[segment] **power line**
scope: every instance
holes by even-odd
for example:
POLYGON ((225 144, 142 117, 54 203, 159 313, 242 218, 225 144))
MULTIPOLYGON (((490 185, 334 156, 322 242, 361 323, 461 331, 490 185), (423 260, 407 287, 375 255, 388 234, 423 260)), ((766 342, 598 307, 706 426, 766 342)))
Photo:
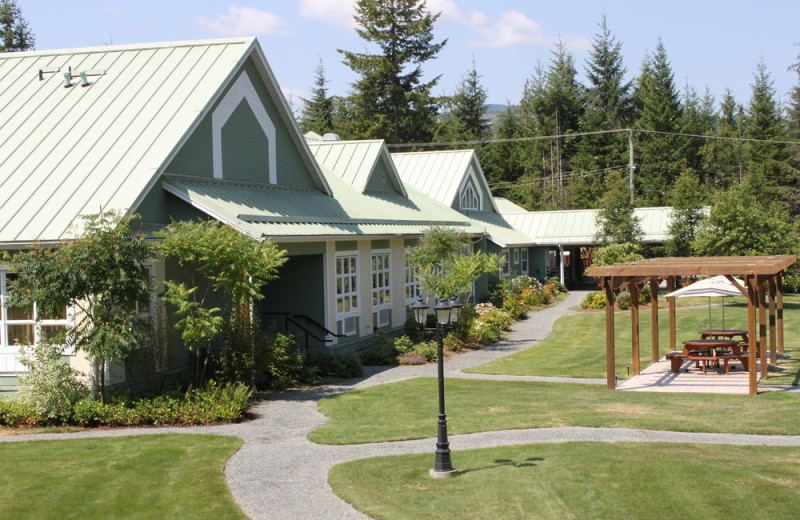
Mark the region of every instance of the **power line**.
POLYGON ((509 143, 533 141, 577 137, 606 134, 634 132, 698 138, 750 142, 795 145, 800 145, 800 141, 790 141, 721 136, 693 134, 637 129, 615 129, 613 130, 607 130, 588 132, 580 132, 554 135, 511 138, 438 142, 417 143, 385 144, 389 148, 418 147, 428 147, 426 148, 471 145, 480 145, 509 143))
MULTIPOLYGON (((512 187, 530 184, 539 183, 544 184, 548 182, 552 182, 552 179, 546 176, 536 178, 532 178, 514 181, 502 181, 494 183, 486 183, 491 188, 499 188, 512 187)), ((573 171, 562 174, 558 177, 562 179, 577 176, 581 176, 601 174, 609 171, 618 170, 623 170, 629 167, 625 165, 623 166, 615 166, 601 169, 584 171, 573 171)))

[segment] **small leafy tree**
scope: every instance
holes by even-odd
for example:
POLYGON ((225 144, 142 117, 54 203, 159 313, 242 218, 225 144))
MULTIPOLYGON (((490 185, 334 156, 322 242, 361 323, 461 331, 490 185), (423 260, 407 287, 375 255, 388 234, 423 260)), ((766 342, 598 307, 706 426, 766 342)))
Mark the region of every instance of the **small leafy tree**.
POLYGON ((702 206, 705 202, 706 196, 694 172, 690 169, 685 169, 681 174, 670 192, 669 197, 673 210, 668 229, 669 237, 665 244, 666 253, 670 256, 690 256, 692 252, 692 245, 704 217, 702 206))
POLYGON ((12 259, 19 276, 11 289, 10 306, 36 304, 38 315, 58 315, 67 306, 75 310, 73 323, 67 328, 66 343, 89 354, 97 364, 94 376, 95 386, 100 388, 100 400, 105 396, 105 375, 107 363, 114 358, 121 358, 144 339, 149 332, 149 326, 137 314, 136 303, 147 298, 151 285, 147 263, 153 253, 140 233, 131 233, 131 222, 134 216, 125 216, 112 211, 82 217, 82 229, 73 240, 64 240, 58 247, 37 246, 32 250, 18 254, 12 259))
POLYGON ((596 222, 597 226, 596 239, 601 245, 607 245, 611 243, 637 243, 641 241, 642 233, 641 227, 634 213, 634 207, 630 199, 630 194, 627 181, 620 171, 611 171, 607 177, 607 190, 601 198, 601 207, 597 215, 596 222))
POLYGON ((236 325, 243 343, 253 344, 251 303, 263 298, 262 287, 277 276, 277 271, 286 261, 285 252, 269 240, 257 241, 217 221, 183 221, 171 223, 165 231, 158 234, 163 240, 159 250, 165 258, 174 258, 183 270, 189 282, 165 281, 164 301, 175 306, 179 320, 176 324, 185 345, 196 357, 195 375, 198 383, 204 375, 200 368, 201 358, 205 349, 204 369, 208 361, 207 355, 212 344, 222 332, 225 316, 236 325), (212 305, 215 295, 224 303, 222 307, 212 305))
POLYGON ((708 218, 693 245, 694 251, 701 256, 737 256, 793 254, 797 251, 797 235, 785 207, 780 202, 769 202, 765 193, 765 185, 758 174, 751 174, 741 183, 728 190, 719 192, 715 195, 708 218))
POLYGON ((466 299, 470 292, 472 283, 482 274, 496 272, 499 268, 501 260, 498 255, 491 255, 481 251, 474 253, 465 252, 472 246, 469 237, 452 228, 440 227, 432 227, 426 232, 410 255, 410 263, 417 269, 422 288, 430 296, 443 299, 456 295, 466 299))
POLYGON ((606 246, 598 248, 594 254, 592 263, 596 266, 605 266, 642 260, 644 257, 638 252, 639 248, 637 244, 629 243, 613 243, 606 246))

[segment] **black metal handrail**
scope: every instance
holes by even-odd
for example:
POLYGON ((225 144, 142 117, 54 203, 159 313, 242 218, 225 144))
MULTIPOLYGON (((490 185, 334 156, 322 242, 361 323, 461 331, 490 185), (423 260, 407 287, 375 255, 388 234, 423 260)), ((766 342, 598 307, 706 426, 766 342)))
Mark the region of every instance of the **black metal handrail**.
POLYGON ((305 337, 305 345, 306 351, 309 347, 309 338, 312 338, 324 344, 332 342, 334 340, 324 337, 319 337, 301 323, 293 318, 302 318, 308 323, 312 324, 323 331, 324 331, 325 335, 330 335, 338 338, 346 336, 344 335, 336 334, 326 328, 307 315, 291 315, 291 313, 285 312, 264 312, 260 315, 265 316, 270 315, 283 316, 284 320, 284 330, 288 332, 290 323, 294 325, 304 333, 305 337))

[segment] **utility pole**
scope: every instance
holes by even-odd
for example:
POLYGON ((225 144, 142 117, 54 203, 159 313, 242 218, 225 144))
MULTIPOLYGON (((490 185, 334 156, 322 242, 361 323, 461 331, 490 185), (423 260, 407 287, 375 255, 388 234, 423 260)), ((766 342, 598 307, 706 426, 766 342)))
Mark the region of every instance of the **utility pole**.
POLYGON ((634 206, 634 172, 635 168, 634 163, 634 153, 633 138, 633 134, 631 129, 627 129, 629 145, 629 180, 630 200, 631 206, 634 206))

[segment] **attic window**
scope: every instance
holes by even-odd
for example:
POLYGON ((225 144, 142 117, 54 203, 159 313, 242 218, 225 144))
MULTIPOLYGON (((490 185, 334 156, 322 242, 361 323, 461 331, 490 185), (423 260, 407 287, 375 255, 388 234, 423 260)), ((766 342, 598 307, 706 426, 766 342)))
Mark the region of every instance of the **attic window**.
POLYGON ((480 210, 480 200, 478 195, 472 184, 468 182, 462 191, 461 196, 461 210, 480 210))

